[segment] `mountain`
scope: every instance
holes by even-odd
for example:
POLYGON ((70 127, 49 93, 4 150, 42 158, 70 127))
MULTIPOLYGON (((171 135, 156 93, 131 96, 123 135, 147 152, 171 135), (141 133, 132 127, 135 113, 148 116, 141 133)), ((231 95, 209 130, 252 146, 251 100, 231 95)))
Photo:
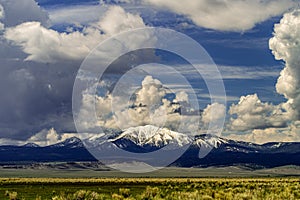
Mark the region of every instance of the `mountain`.
POLYGON ((84 146, 82 142, 79 138, 75 137, 70 137, 72 138, 69 138, 62 142, 60 142, 56 144, 51 145, 48 147, 53 148, 57 148, 61 147, 66 148, 84 148, 84 146))
POLYGON ((218 148, 220 145, 228 143, 228 141, 224 139, 220 138, 219 137, 207 134, 202 134, 204 135, 196 136, 195 135, 195 139, 193 143, 193 144, 199 147, 200 148, 202 147, 207 148, 211 147, 212 148, 218 148))
POLYGON ((154 152, 160 149, 168 155, 170 155, 178 149, 186 147, 188 149, 170 166, 185 167, 200 167, 223 166, 235 166, 233 165, 246 166, 252 168, 269 168, 287 165, 296 165, 300 166, 300 143, 269 143, 261 145, 246 142, 231 140, 208 134, 198 135, 193 137, 164 128, 160 128, 148 125, 148 126, 133 127, 120 132, 111 133, 107 135, 101 134, 88 138, 82 141, 75 137, 67 139, 65 141, 52 145, 43 147, 33 144, 28 144, 21 146, 0 146, 0 163, 19 162, 61 162, 96 161, 90 152, 93 148, 97 151, 106 151, 105 156, 113 156, 117 149, 122 149, 128 152, 140 153, 141 157, 147 157, 145 153, 154 152))
POLYGON ((28 144, 24 144, 23 147, 40 147, 40 146, 34 143, 26 143, 28 144))
POLYGON ((58 162, 81 161, 96 161, 94 157, 88 152, 82 143, 80 139, 74 137, 68 139, 63 142, 58 143, 53 145, 42 147, 36 145, 28 144, 21 146, 14 146, 10 145, 0 146, 0 163, 5 164, 9 163, 24 162, 30 163, 31 162, 58 162))
POLYGON ((145 126, 133 127, 125 130, 118 136, 114 138, 109 140, 111 142, 118 146, 119 148, 124 149, 128 151, 141 153, 142 152, 146 153, 147 152, 155 151, 159 149, 168 145, 168 149, 175 149, 187 145, 192 142, 192 139, 186 135, 181 133, 175 132, 165 128, 161 128, 149 125, 145 126))
POLYGON ((195 141, 190 147, 178 160, 173 163, 173 165, 183 167, 199 167, 222 166, 227 166, 238 165, 247 166, 253 168, 269 168, 288 165, 300 165, 300 143, 269 143, 261 145, 246 142, 230 140, 209 135, 201 135, 197 136, 195 141), (211 145, 213 147, 209 154, 203 158, 199 158, 199 144, 203 146, 211 145))

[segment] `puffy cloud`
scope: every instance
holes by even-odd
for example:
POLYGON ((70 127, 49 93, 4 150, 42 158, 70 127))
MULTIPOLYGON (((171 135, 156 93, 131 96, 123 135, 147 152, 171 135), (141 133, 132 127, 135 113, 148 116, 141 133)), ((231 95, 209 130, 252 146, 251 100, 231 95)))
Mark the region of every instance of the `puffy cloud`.
POLYGON ((217 103, 212 103, 214 104, 209 105, 203 110, 202 117, 202 121, 206 124, 211 123, 209 122, 219 121, 220 119, 224 119, 226 114, 226 109, 225 105, 217 103))
POLYGON ((258 98, 256 94, 241 97, 240 102, 231 106, 229 113, 234 116, 231 118, 230 125, 230 130, 245 131, 255 129, 259 129, 272 128, 267 130, 271 130, 275 131, 277 129, 271 129, 278 127, 286 127, 289 121, 290 122, 299 120, 300 116, 300 56, 300 9, 292 12, 285 14, 279 24, 276 24, 274 30, 274 36, 270 39, 269 44, 271 50, 277 60, 283 60, 285 63, 285 67, 281 72, 276 85, 276 89, 278 93, 284 95, 287 101, 278 105, 273 105, 269 103, 264 103, 258 98))
POLYGON ((36 134, 30 137, 27 141, 33 143, 37 144, 41 146, 45 146, 55 144, 59 142, 61 142, 67 139, 72 137, 77 136, 77 134, 67 133, 62 134, 58 134, 54 128, 48 129, 50 130, 44 129, 42 130, 36 134))
POLYGON ((250 133, 243 134, 237 135, 239 134, 232 134, 225 137, 235 140, 244 141, 260 144, 262 144, 270 142, 291 142, 300 141, 300 121, 295 121, 287 127, 285 128, 274 128, 260 129, 256 129, 250 132, 250 133))
MULTIPOLYGON (((129 127, 142 125, 151 124, 151 115, 159 115, 161 119, 165 115, 165 108, 169 108, 170 104, 168 100, 164 99, 165 94, 167 93, 165 89, 159 80, 154 79, 150 76, 146 76, 142 82, 142 86, 136 93, 136 99, 131 102, 132 106, 129 108, 127 108, 128 104, 124 105, 123 101, 122 96, 115 96, 113 97, 110 93, 103 97, 96 96, 96 108, 98 117, 98 121, 90 123, 92 119, 87 120, 83 120, 87 125, 96 126, 94 125, 102 126, 110 128, 129 128, 129 127), (112 116, 112 112, 114 112, 115 116, 112 116), (117 102, 112 105, 113 101, 117 102)), ((86 115, 89 115, 94 108, 91 104, 92 101, 91 98, 95 98, 92 94, 84 94, 83 99, 81 110, 82 119, 86 119, 86 115)), ((160 123, 164 123, 166 120, 161 120, 160 123)), ((153 117, 154 120, 158 118, 153 117)))
POLYGON ((196 24, 202 27, 218 30, 225 31, 243 31, 248 30, 252 28, 257 24, 266 20, 272 17, 280 15, 289 9, 297 5, 296 1, 290 0, 230 0, 226 1, 214 0, 188 0, 184 1, 184 6, 181 0, 142 0, 142 2, 175 12, 184 15, 188 17, 196 24))
POLYGON ((252 129, 262 129, 270 127, 282 127, 286 125, 286 124, 291 118, 289 111, 289 108, 287 104, 274 105, 266 102, 267 103, 261 102, 256 93, 255 95, 242 96, 238 104, 234 104, 230 107, 229 112, 230 115, 236 115, 230 119, 230 130, 244 131, 252 129))
MULTIPOLYGON (((29 0, 19 1, 12 0, 0 1, 5 11, 4 17, 1 21, 5 22, 5 31, 14 30, 18 40, 14 41, 4 39, 1 32, 0 47, 0 57, 1 61, 0 74, 0 92, 2 96, 0 99, 0 130, 2 138, 9 138, 15 140, 23 140, 28 138, 38 131, 49 127, 53 127, 59 132, 76 132, 72 116, 72 91, 75 77, 81 61, 78 57, 83 58, 86 53, 104 39, 110 36, 102 31, 97 23, 91 24, 85 28, 83 33, 77 31, 73 31, 69 34, 63 33, 47 28, 47 15, 35 2, 30 4, 29 0), (26 57, 38 62, 23 62, 26 57), (20 8, 13 8, 14 3, 20 8), (99 42, 94 36, 99 36, 99 42), (86 51, 81 50, 87 46, 86 51), (91 33, 86 30, 96 31, 91 33), (76 51, 81 51, 81 55, 76 51), (47 63, 48 61, 57 63, 47 63)), ((113 6, 108 8, 106 17, 110 18, 109 12, 114 15, 118 12, 123 20, 128 16, 126 12, 122 13, 123 10, 113 6)), ((139 40, 128 40, 129 43, 136 43, 145 41, 145 37, 141 36, 139 40)), ((108 20, 103 16, 102 20, 108 20)), ((131 15, 135 16, 140 19, 138 15, 131 15)))
MULTIPOLYGON (((104 126, 109 123, 111 115, 112 109, 111 104, 112 100, 111 95, 108 95, 104 97, 97 96, 90 94, 87 92, 83 94, 81 102, 79 115, 78 118, 77 127, 81 130, 90 130, 95 128, 96 127, 100 126, 100 127, 104 126), (96 108, 97 112, 97 119, 90 113, 93 113, 96 108), (94 99, 96 103, 96 105, 93 105, 94 99)), ((112 124, 108 126, 115 129, 115 124, 112 124)))
POLYGON ((288 100, 292 107, 295 111, 294 115, 295 119, 300 119, 300 56, 299 58, 300 52, 300 9, 290 13, 285 14, 280 23, 275 25, 274 32, 274 37, 270 39, 269 44, 273 54, 277 60, 282 60, 286 63, 285 68, 281 72, 276 85, 276 89, 279 94, 283 94, 288 100))
MULTIPOLYGON (((200 112, 191 107, 188 94, 180 89, 174 93, 164 86, 159 80, 154 78, 151 76, 145 76, 137 89, 134 88, 134 94, 125 94, 115 93, 112 91, 103 96, 94 95, 86 91, 83 94, 80 109, 77 120, 77 127, 82 132, 92 133, 93 131, 98 132, 100 128, 124 129, 138 126, 151 125, 168 128, 172 130, 190 134, 206 133, 207 131, 219 133, 221 128, 219 123, 223 123, 226 113, 226 108, 223 104, 215 103, 207 106, 200 117, 200 112), (92 115, 96 109, 96 117, 92 115), (131 96, 129 103, 126 98, 131 96)), ((101 82, 101 87, 111 87, 101 82)))
POLYGON ((26 22, 15 27, 7 29, 5 36, 6 39, 12 41, 14 44, 22 47, 23 51, 29 55, 25 60, 31 60, 41 62, 50 63, 61 60, 66 59, 83 59, 94 46, 96 41, 102 41, 102 36, 97 30, 87 29, 82 32, 74 32, 69 34, 65 33, 60 33, 56 31, 41 26, 40 22, 26 22))
POLYGON ((41 144, 45 145, 52 144, 56 143, 59 139, 59 136, 56 131, 52 128, 49 130, 47 130, 45 129, 41 131, 29 138, 28 142, 33 142, 39 144, 43 143, 41 144))
MULTIPOLYGON (((0 138, 0 145, 24 145, 28 143, 34 143, 40 146, 46 146, 56 144, 60 142, 62 142, 69 138, 76 137, 78 137, 78 133, 57 133, 57 131, 53 128, 49 128, 51 129, 44 129, 33 135, 29 138, 25 139, 18 139, 4 138, 0 138)), ((92 135, 86 134, 82 134, 82 136, 89 137, 94 136, 92 135)))
POLYGON ((137 93, 137 99, 136 99, 138 106, 139 104, 144 105, 154 105, 161 104, 162 99, 163 99, 167 92, 160 81, 156 79, 152 79, 154 78, 151 76, 146 76, 142 82, 142 86, 140 90, 137 93))
MULTIPOLYGON (((89 52, 98 44, 105 39, 115 34, 132 29, 137 28, 145 27, 143 21, 140 16, 127 13, 121 7, 115 6, 111 6, 108 10, 103 18, 99 22, 91 24, 83 29, 83 31, 76 31, 69 33, 60 33, 54 30, 45 28, 40 22, 29 22, 23 23, 15 27, 8 28, 5 33, 5 38, 14 44, 21 47, 23 51, 30 55, 25 59, 46 63, 51 63, 63 60, 83 60, 89 52)), ((142 42, 145 42, 148 38, 143 37, 138 40, 130 40, 127 45, 131 45, 142 42)), ((118 51, 117 47, 114 51, 118 51)))
POLYGON ((128 103, 126 100, 127 94, 119 94, 119 96, 109 93, 104 96, 95 96, 89 93, 88 91, 83 94, 82 103, 80 109, 78 120, 79 124, 81 130, 86 130, 86 132, 97 129, 95 127, 115 128, 126 129, 126 128, 152 124, 161 127, 166 127, 175 130, 179 128, 180 122, 186 131, 186 129, 198 130, 199 126, 199 121, 197 124, 197 119, 192 119, 194 116, 186 116, 181 114, 180 109, 188 105, 188 96, 185 92, 181 91, 175 94, 175 96, 172 100, 166 97, 170 92, 159 80, 155 79, 151 76, 146 76, 141 83, 140 89, 135 90, 135 94, 128 94, 133 97, 128 103), (97 120, 91 115, 96 108, 97 120), (93 105, 93 98, 96 98, 96 105, 93 105), (196 126, 191 128, 191 125, 196 126), (126 95, 125 97, 121 95, 126 95))
POLYGON ((187 93, 183 91, 180 91, 176 93, 176 98, 173 100, 176 102, 188 102, 189 101, 188 98, 189 98, 187 93))
MULTIPOLYGON (((115 6, 111 8, 105 14, 103 18, 97 23, 94 25, 98 25, 98 28, 105 32, 106 34, 110 35, 114 35, 120 33, 120 32, 129 30, 137 28, 145 27, 145 25, 142 18, 138 15, 130 14, 132 13, 127 13, 123 8, 118 6, 115 6)), ((130 41, 133 42, 135 41, 130 41)))

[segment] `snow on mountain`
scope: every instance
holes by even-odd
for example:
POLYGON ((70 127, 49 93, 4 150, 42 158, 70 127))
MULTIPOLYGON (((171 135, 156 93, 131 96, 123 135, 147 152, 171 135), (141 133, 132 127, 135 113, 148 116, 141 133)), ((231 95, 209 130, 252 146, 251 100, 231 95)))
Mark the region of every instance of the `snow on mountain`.
POLYGON ((278 143, 274 143, 264 144, 267 145, 271 148, 278 148, 282 146, 284 144, 280 142, 278 143))
POLYGON ((125 130, 118 136, 116 138, 108 140, 111 142, 114 142, 119 140, 126 139, 131 141, 137 145, 140 146, 144 146, 148 145, 158 147, 163 147, 170 144, 179 146, 181 147, 188 144, 192 142, 192 139, 188 136, 184 134, 169 130, 169 129, 165 128, 161 128, 150 125, 145 125, 147 126, 132 127, 125 130))
POLYGON ((23 147, 40 147, 40 146, 34 143, 26 143, 28 144, 24 144, 23 147))
POLYGON ((84 146, 82 142, 79 138, 75 137, 70 137, 72 138, 69 138, 62 142, 56 143, 58 144, 50 145, 50 147, 64 147, 75 148, 79 148, 84 147, 84 146))
POLYGON ((107 138, 108 139, 105 134, 106 133, 103 133, 99 134, 95 134, 92 136, 85 139, 84 140, 85 143, 93 144, 96 143, 100 144, 106 142, 107 138))
MULTIPOLYGON (((159 153, 166 153, 167 156, 180 148, 180 146, 192 144, 173 165, 183 167, 199 167, 222 166, 244 165, 248 167, 258 168, 263 167, 274 167, 288 165, 300 165, 300 143, 268 143, 263 145, 221 138, 217 136, 208 134, 192 137, 163 128, 148 125, 139 127, 130 128, 123 131, 117 130, 112 132, 90 135, 82 141, 75 137, 66 139, 65 141, 52 145, 38 148, 33 144, 28 144, 24 146, 0 146, 0 160, 3 162, 21 162, 25 161, 34 162, 49 162, 72 161, 97 161, 97 159, 108 159, 113 164, 121 164, 126 167, 128 163, 137 161, 131 158, 129 160, 125 157, 119 155, 119 148, 129 152, 140 153, 146 153, 156 151, 164 146, 164 151, 159 153), (201 158, 202 153, 206 156, 201 158)), ((143 159, 142 163, 137 163, 138 168, 142 167, 144 162, 153 166, 160 166, 158 162, 152 165, 153 158, 148 159, 147 154, 140 154, 143 159)))
POLYGON ((83 142, 86 148, 90 149, 93 148, 99 148, 97 149, 101 150, 101 147, 106 149, 117 148, 119 148, 116 145, 111 142, 110 142, 109 138, 112 136, 109 134, 101 133, 99 134, 95 134, 92 136, 84 139, 83 142))
MULTIPOLYGON (((245 142, 231 140, 222 138, 215 135, 205 134, 192 137, 182 133, 172 131, 166 128, 162 128, 150 125, 133 127, 121 131, 117 131, 113 133, 103 133, 92 135, 82 141, 75 137, 69 138, 62 142, 49 146, 52 147, 58 147, 79 148, 84 147, 88 149, 95 149, 95 151, 110 150, 118 149, 119 148, 135 152, 143 152, 154 151, 161 148, 166 147, 166 149, 176 149, 187 145, 191 145, 200 149, 205 148, 209 149, 213 148, 218 149, 218 151, 250 153, 267 152, 274 152, 295 151, 294 146, 287 143, 268 143, 263 145, 259 145, 245 142)), ((28 147, 31 144, 27 144, 28 147)))
POLYGON ((216 136, 205 134, 207 135, 203 135, 196 137, 196 138, 194 142, 194 144, 198 146, 199 147, 203 147, 207 148, 212 147, 217 148, 222 144, 227 144, 228 142, 227 140, 216 136))

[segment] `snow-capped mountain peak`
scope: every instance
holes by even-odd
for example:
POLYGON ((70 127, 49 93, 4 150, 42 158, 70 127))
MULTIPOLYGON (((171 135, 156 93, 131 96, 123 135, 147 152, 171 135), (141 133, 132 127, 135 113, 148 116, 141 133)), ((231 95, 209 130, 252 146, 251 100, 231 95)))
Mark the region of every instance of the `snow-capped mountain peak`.
POLYGON ((126 139, 131 141, 137 145, 142 146, 148 145, 151 146, 162 147, 170 144, 174 145, 183 146, 188 144, 192 142, 191 138, 184 134, 173 131, 170 130, 166 128, 162 128, 150 125, 145 125, 147 126, 132 127, 125 130, 117 137, 113 139, 109 140, 112 142, 123 139, 126 139))
POLYGON ((187 144, 187 148, 180 158, 172 164, 173 166, 188 167, 234 166, 238 165, 256 168, 267 167, 274 167, 288 165, 295 165, 300 166, 299 156, 300 154, 300 142, 289 143, 283 142, 279 143, 275 142, 263 144, 257 144, 221 138, 214 135, 199 135, 192 137, 163 128, 150 126, 130 128, 123 131, 117 130, 113 134, 102 133, 91 135, 84 142, 86 149, 80 139, 74 137, 50 146, 43 146, 39 148, 31 148, 23 146, 18 146, 8 145, 0 146, 0 160, 4 162, 44 162, 87 161, 91 162, 98 161, 98 157, 93 157, 99 153, 109 160, 114 164, 124 163, 124 157, 119 155, 116 149, 120 148, 126 151, 137 153, 141 153, 141 158, 148 164, 159 166, 160 162, 157 163, 161 158, 145 153, 162 150, 162 154, 170 155, 174 153, 178 153, 179 145, 187 144), (204 160, 202 155, 207 155, 204 160))

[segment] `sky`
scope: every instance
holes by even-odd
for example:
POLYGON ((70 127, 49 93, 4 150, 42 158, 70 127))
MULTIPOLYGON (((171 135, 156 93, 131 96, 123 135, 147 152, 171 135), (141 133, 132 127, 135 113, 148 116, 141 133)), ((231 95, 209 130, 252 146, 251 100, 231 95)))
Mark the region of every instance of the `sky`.
MULTIPOLYGON (((184 124, 182 130, 187 129, 195 134, 212 131, 211 121, 225 122, 221 132, 222 137, 258 143, 300 141, 300 19, 299 0, 186 0, 183 7, 181 0, 37 0, 0 0, 0 94, 0 144, 20 144, 32 142, 42 145, 52 144, 73 136, 80 132, 91 132, 106 129, 125 129, 130 127, 151 124, 179 131, 178 124, 184 124), (159 38, 149 32, 125 34, 124 44, 120 46, 113 42, 105 44, 111 38, 126 32, 149 27, 166 28, 185 34, 200 44, 211 59, 211 63, 197 63, 203 67, 204 77, 203 79, 187 61, 171 53, 153 49, 131 52, 122 56, 109 65, 101 79, 88 70, 89 58, 94 55, 100 55, 98 66, 101 70, 107 61, 124 51, 145 46, 156 46, 159 38), (214 77, 214 65, 220 74, 225 88, 227 103, 221 102, 224 96, 216 94, 211 96, 205 77, 214 77), (83 85, 95 81, 95 85, 79 90, 80 94, 74 103, 73 89, 76 81, 83 85), (78 106, 74 125, 72 104, 78 106), (132 104, 129 108, 124 101, 124 94, 132 104), (97 117, 91 116, 95 108, 97 117), (102 46, 97 46, 104 41, 102 46)), ((182 46, 175 40, 174 46, 182 46)))

